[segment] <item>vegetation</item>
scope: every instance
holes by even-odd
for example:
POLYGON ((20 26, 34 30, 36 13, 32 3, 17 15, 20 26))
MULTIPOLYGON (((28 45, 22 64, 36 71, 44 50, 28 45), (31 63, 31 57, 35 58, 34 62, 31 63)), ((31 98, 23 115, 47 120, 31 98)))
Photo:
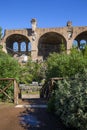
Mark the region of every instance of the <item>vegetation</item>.
POLYGON ((87 71, 85 71, 84 75, 79 74, 75 75, 74 79, 67 79, 61 80, 57 82, 57 88, 55 94, 55 110, 56 114, 60 117, 64 124, 69 127, 71 126, 77 128, 81 130, 86 130, 87 128, 87 71))
POLYGON ((54 77, 72 77, 76 74, 79 73, 83 73, 85 68, 87 67, 87 58, 84 56, 83 55, 81 51, 80 53, 77 49, 73 48, 71 51, 71 52, 68 56, 66 53, 58 54, 56 53, 50 54, 49 58, 47 60, 47 71, 46 73, 47 79, 54 77))
MULTIPOLYGON (((19 83, 28 84, 32 83, 32 81, 41 82, 42 78, 43 79, 45 75, 44 67, 42 63, 38 64, 37 62, 32 62, 32 60, 29 60, 26 64, 22 65, 21 65, 16 61, 18 60, 16 60, 9 55, 5 53, 0 50, 0 78, 15 78, 19 83)), ((10 96, 8 97, 12 97, 13 99, 14 93, 14 88, 12 84, 5 92, 10 96)), ((0 89, 3 89, 8 83, 8 81, 0 81, 0 89)), ((0 100, 7 100, 7 97, 4 95, 6 94, 0 93, 0 100)))
POLYGON ((27 63, 25 65, 21 66, 20 75, 20 82, 23 83, 29 84, 30 83, 33 81, 39 82, 39 84, 44 77, 45 79, 45 69, 44 65, 46 64, 43 63, 33 62, 30 58, 27 63))
POLYGON ((81 130, 86 130, 87 128, 87 102, 86 104, 87 98, 87 48, 86 46, 83 52, 79 51, 75 48, 72 49, 70 54, 68 55, 63 53, 59 54, 53 53, 55 54, 51 54, 49 58, 47 60, 47 69, 46 76, 47 74, 47 79, 54 77, 63 77, 64 79, 65 80, 60 80, 55 82, 55 88, 52 92, 51 97, 48 104, 48 109, 53 112, 57 114, 61 119, 66 126, 71 127, 69 126, 77 128, 81 130))
MULTIPOLYGON (((36 81, 40 83, 45 77, 46 79, 46 81, 50 79, 48 78, 58 77, 62 77, 65 79, 57 81, 56 80, 54 89, 52 92, 51 97, 49 101, 48 106, 49 110, 55 113, 60 117, 64 124, 69 127, 70 126, 75 127, 81 130, 86 130, 87 128, 87 102, 86 104, 87 98, 87 46, 85 46, 84 50, 80 51, 79 52, 76 48, 72 48, 71 51, 71 52, 68 56, 66 53, 63 45, 61 46, 61 50, 62 52, 60 54, 56 53, 50 54, 50 55, 47 60, 47 61, 42 63, 34 62, 30 59, 29 59, 27 63, 21 66, 17 61, 7 54, 1 51, 2 46, 0 46, 0 78, 15 78, 19 83, 23 83, 28 84, 32 82, 32 81, 36 81)), ((6 91, 7 94, 11 97, 13 97, 13 85, 11 85, 6 91)), ((5 87, 8 82, 6 81, 2 82, 1 80, 0 82, 0 89, 2 89, 5 87)), ((8 99, 4 96, 5 95, 0 93, 0 98, 1 100, 5 100, 8 99)), ((0 36, 1 38, 1 34, 0 32, 0 36)))
MULTIPOLYGON (((20 68, 18 62, 10 56, 1 51, 0 52, 0 78, 15 78, 18 82, 19 80, 19 70, 20 68)), ((14 93, 13 95, 14 89, 12 84, 9 88, 9 89, 6 90, 6 92, 9 96, 13 98, 14 93)), ((0 81, 0 89, 3 89, 8 83, 8 81, 0 81)), ((5 100, 8 98, 2 93, 0 93, 0 100, 5 100)))
POLYGON ((20 69, 18 62, 13 58, 5 53, 1 51, 0 52, 0 78, 16 78, 14 79, 19 80, 19 67, 20 69))

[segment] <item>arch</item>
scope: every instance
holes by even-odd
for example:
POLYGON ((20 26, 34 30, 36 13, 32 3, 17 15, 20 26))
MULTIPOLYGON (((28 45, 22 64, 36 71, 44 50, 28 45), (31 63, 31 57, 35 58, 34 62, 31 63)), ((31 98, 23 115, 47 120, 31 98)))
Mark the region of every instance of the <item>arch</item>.
POLYGON ((16 52, 18 51, 18 44, 19 43, 15 42, 13 44, 13 51, 16 52))
POLYGON ((28 50, 27 45, 30 41, 26 36, 19 34, 13 34, 9 36, 6 38, 6 46, 7 52, 13 54, 17 53, 24 54, 28 53, 28 50), (14 47, 15 43, 18 47, 18 51, 14 51, 14 47), (26 45, 25 46, 25 44, 26 44, 26 45))
POLYGON ((32 48, 31 47, 31 42, 29 42, 28 45, 28 51, 30 52, 32 48))
POLYGON ((61 44, 64 44, 66 50, 66 48, 67 44, 65 39, 62 35, 55 32, 50 32, 43 34, 40 38, 38 44, 38 56, 42 56, 43 58, 43 60, 47 58, 51 52, 52 53, 55 52, 60 53, 61 48, 61 44))
POLYGON ((78 45, 77 43, 77 47, 81 50, 85 48, 84 47, 87 43, 87 31, 83 31, 85 32, 82 32, 75 37, 74 41, 77 41, 78 45))
POLYGON ((72 46, 74 47, 78 47, 78 41, 77 40, 73 40, 73 42, 72 46))
POLYGON ((21 52, 25 52, 26 50, 26 43, 25 42, 21 42, 20 46, 20 50, 21 52))
POLYGON ((81 40, 80 43, 80 49, 84 49, 84 48, 86 44, 86 40, 81 40))

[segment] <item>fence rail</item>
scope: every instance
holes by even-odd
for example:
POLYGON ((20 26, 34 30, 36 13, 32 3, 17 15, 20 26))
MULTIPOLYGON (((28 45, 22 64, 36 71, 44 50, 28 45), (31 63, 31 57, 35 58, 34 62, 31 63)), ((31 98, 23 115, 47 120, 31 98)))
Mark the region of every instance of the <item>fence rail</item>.
MULTIPOLYGON (((14 104, 18 104, 19 96, 20 92, 17 81, 15 80, 17 79, 11 78, 0 78, 0 81, 8 81, 8 82, 5 87, 4 85, 2 89, 0 86, 0 94, 4 94, 5 96, 11 100, 13 100, 14 103, 14 104), (12 99, 11 95, 10 97, 9 94, 6 93, 6 91, 13 83, 14 89, 14 99, 12 99)), ((0 85, 2 85, 1 82, 0 85)))

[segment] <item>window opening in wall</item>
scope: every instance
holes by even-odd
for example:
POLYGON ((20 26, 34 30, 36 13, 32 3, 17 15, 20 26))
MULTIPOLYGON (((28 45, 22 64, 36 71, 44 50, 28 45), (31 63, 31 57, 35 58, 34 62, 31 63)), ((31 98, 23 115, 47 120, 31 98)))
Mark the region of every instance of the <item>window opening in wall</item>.
POLYGON ((77 40, 74 40, 73 43, 73 47, 78 47, 78 43, 77 40))
POLYGON ((18 44, 19 43, 15 42, 13 44, 13 51, 16 52, 18 51, 18 44))
POLYGON ((29 41, 28 46, 28 51, 31 51, 31 43, 29 41))
POLYGON ((27 43, 23 42, 21 44, 21 51, 25 52, 26 50, 26 44, 27 43))
POLYGON ((86 41, 85 40, 81 40, 80 43, 80 49, 84 49, 85 45, 86 45, 86 41))

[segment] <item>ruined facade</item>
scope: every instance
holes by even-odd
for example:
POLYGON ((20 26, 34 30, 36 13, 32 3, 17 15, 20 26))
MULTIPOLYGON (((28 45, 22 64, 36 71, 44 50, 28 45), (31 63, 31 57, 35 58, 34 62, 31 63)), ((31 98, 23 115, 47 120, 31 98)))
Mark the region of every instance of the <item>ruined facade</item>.
POLYGON ((50 53, 56 52, 59 53, 60 51, 61 44, 63 43, 65 46, 67 53, 69 53, 74 43, 79 49, 82 49, 83 45, 86 44, 87 44, 87 26, 73 26, 71 21, 68 21, 65 27, 51 28, 39 28, 37 27, 37 23, 36 19, 32 19, 31 22, 32 28, 24 29, 6 30, 5 29, 4 35, 2 39, 0 44, 3 46, 3 51, 7 52, 5 53, 11 53, 15 58, 19 57, 19 59, 24 56, 26 62, 27 58, 27 56, 31 56, 32 60, 37 61, 35 60, 40 60, 42 61, 48 57, 50 53))

